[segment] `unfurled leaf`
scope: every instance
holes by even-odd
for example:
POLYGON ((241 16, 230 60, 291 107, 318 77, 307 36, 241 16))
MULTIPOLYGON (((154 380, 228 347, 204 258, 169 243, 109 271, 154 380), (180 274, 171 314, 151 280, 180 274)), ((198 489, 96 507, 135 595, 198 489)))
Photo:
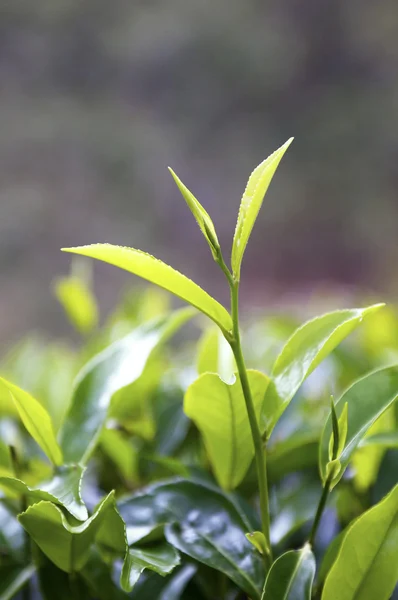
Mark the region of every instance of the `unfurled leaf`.
POLYGON ((29 433, 34 439, 51 461, 56 465, 62 464, 62 452, 56 440, 52 422, 48 413, 40 403, 28 393, 5 379, 0 378, 0 384, 8 390, 12 398, 17 409, 22 422, 29 433))
POLYGON ((332 312, 316 318, 306 323, 296 330, 287 342, 278 357, 273 368, 270 385, 268 386, 264 401, 261 423, 262 428, 269 436, 279 418, 286 408, 304 381, 315 369, 336 347, 344 339, 361 323, 363 319, 381 308, 384 304, 379 304, 363 309, 355 309, 332 312))
POLYGON ((232 320, 225 308, 194 282, 161 261, 148 254, 135 249, 107 244, 94 244, 94 245, 63 249, 65 251, 94 258, 124 269, 165 289, 179 297, 195 307, 211 318, 226 332, 232 330, 232 320))
POLYGON ((18 593, 28 582, 34 574, 36 569, 34 565, 28 565, 30 566, 0 567, 0 600, 8 600, 15 599, 18 593))
POLYGON ((91 332, 96 326, 98 322, 98 309, 96 300, 89 286, 81 277, 71 274, 70 276, 59 278, 54 282, 54 292, 57 298, 74 327, 81 333, 86 334, 91 332))
POLYGON ((67 465, 58 468, 53 478, 34 487, 30 487, 19 479, 10 477, 0 477, 0 486, 10 490, 21 496, 26 496, 37 501, 44 500, 52 502, 63 507, 73 516, 77 519, 83 521, 88 518, 87 509, 81 498, 80 492, 82 477, 84 472, 84 468, 78 465, 67 465))
POLYGON ((136 329, 129 335, 113 344, 92 359, 83 369, 77 378, 71 406, 60 433, 61 445, 65 457, 65 461, 86 463, 98 442, 108 414, 112 397, 117 391, 134 382, 141 376, 149 358, 154 350, 178 330, 193 314, 190 309, 182 309, 171 314, 156 318, 136 329))
MULTIPOLYGON (((316 566, 314 556, 308 544, 298 551, 288 551, 276 560, 273 564, 268 574, 261 600, 311 600, 311 594, 316 566)), ((341 598, 337 594, 334 599, 341 598)))
MULTIPOLYGON (((239 378, 231 385, 224 382, 218 375, 211 373, 204 373, 187 390, 184 401, 184 411, 195 423, 201 431, 209 457, 218 481, 224 489, 233 489, 241 482, 247 471, 254 456, 254 448, 246 406, 241 384, 239 378)), ((248 376, 255 410, 258 418, 261 410, 265 391, 269 382, 268 377, 258 371, 248 370, 248 376)))
POLYGON ((225 338, 217 328, 207 330, 203 336, 199 344, 197 367, 199 375, 206 373, 215 373, 219 375, 224 382, 229 383, 234 380, 234 373, 237 369, 231 348, 225 338))
POLYGON ((118 509, 127 526, 127 534, 136 528, 153 527, 157 524, 165 524, 165 535, 167 540, 183 553, 225 574, 254 600, 259 600, 264 581, 264 566, 263 559, 245 537, 245 532, 257 530, 258 526, 233 499, 217 491, 215 487, 196 482, 180 480, 175 482, 165 483, 152 486, 142 493, 121 501, 118 505, 118 509))
POLYGON ((108 511, 114 507, 114 495, 112 491, 102 502, 91 517, 83 523, 78 525, 70 525, 60 508, 50 502, 43 501, 31 506, 23 513, 18 516, 19 520, 25 529, 47 557, 60 569, 70 573, 82 569, 89 556, 90 546, 94 541, 108 511))
MULTIPOLYGON (((373 372, 354 383, 341 397, 335 405, 337 415, 340 416, 345 405, 348 404, 348 429, 344 447, 339 457, 341 467, 335 480, 334 485, 338 482, 347 466, 352 455, 372 425, 396 399, 398 395, 398 365, 373 372)), ((322 434, 320 445, 320 455, 319 462, 322 479, 326 481, 330 439, 332 432, 331 418, 329 416, 322 434)))
POLYGON ((145 546, 141 548, 135 547, 130 548, 125 559, 121 576, 121 584, 123 589, 127 592, 131 591, 142 573, 146 569, 153 571, 162 576, 169 575, 180 562, 180 558, 179 554, 173 546, 165 542, 151 546, 145 546))
POLYGON ((287 142, 256 167, 249 179, 241 201, 236 228, 233 241, 231 260, 233 273, 236 280, 240 280, 240 270, 244 252, 263 201, 265 195, 275 172, 285 152, 293 140, 291 137, 287 142))
POLYGON ((217 260, 220 253, 220 247, 215 229, 212 220, 207 212, 199 202, 189 190, 182 182, 171 168, 169 166, 169 170, 175 182, 198 224, 203 234, 209 245, 214 259, 217 260))
POLYGON ((321 600, 376 600, 389 600, 398 580, 398 485, 383 500, 359 517, 351 526, 344 537, 339 553, 326 580, 321 600))

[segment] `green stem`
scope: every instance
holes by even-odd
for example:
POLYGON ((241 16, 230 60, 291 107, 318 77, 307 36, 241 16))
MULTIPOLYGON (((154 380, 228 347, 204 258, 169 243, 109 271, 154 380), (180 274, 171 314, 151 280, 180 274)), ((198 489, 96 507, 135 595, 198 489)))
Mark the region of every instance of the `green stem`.
POLYGON ((260 500, 260 510, 262 529, 270 551, 269 562, 272 563, 272 555, 270 537, 270 528, 269 507, 266 456, 264 445, 255 410, 242 349, 239 328, 239 282, 234 282, 228 270, 231 293, 231 309, 233 324, 233 333, 232 338, 229 342, 235 358, 247 410, 255 452, 255 457, 258 483, 260 500))
POLYGON ((332 475, 326 481, 323 490, 318 506, 311 531, 309 539, 309 545, 313 546, 319 525, 325 508, 330 491, 332 480, 332 475))

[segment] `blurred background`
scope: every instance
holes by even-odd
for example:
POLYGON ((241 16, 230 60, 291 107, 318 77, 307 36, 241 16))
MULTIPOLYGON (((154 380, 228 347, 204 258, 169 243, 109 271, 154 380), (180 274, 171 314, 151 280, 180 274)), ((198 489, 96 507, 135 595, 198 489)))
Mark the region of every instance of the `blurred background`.
MULTIPOLYGON (((58 251, 60 247, 104 241, 141 248, 174 265, 226 302, 226 294, 205 241, 165 167, 170 164, 212 215, 228 256, 241 195, 251 169, 293 134, 295 141, 282 162, 269 191, 245 257, 243 298, 247 312, 254 306, 277 307, 293 298, 334 297, 343 294, 396 301, 398 290, 398 168, 398 6, 395 0, 287 0, 278 3, 255 0, 112 0, 2 0, 0 10, 0 345, 2 349, 29 329, 40 329, 57 335, 70 329, 50 289, 54 277, 68 272, 71 257, 58 251)), ((107 265, 95 265, 95 287, 105 313, 132 277, 107 265)))

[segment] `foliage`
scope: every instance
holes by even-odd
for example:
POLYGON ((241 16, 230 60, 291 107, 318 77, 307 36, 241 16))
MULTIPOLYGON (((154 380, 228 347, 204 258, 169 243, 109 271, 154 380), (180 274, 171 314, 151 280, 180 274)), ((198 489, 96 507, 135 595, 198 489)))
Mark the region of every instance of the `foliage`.
POLYGON ((129 293, 102 327, 97 327, 98 312, 85 267, 56 282, 57 294, 71 322, 82 335, 81 349, 74 351, 35 340, 21 343, 2 361, 0 389, 0 598, 54 599, 55 589, 59 598, 167 600, 210 599, 297 600, 341 598, 352 600, 389 599, 398 580, 396 413, 398 366, 380 364, 380 356, 397 356, 397 339, 378 335, 384 319, 396 326, 393 313, 379 304, 364 309, 336 310, 298 326, 291 317, 263 318, 242 327, 239 317, 239 294, 242 257, 266 190, 290 140, 253 172, 243 196, 232 251, 232 270, 226 265, 210 215, 172 171, 173 176, 231 290, 230 312, 198 285, 164 263, 137 250, 102 244, 69 249, 73 253, 103 260, 145 278, 190 303, 194 308, 171 309, 166 292, 152 289, 138 295, 129 293), (209 325, 196 317, 199 311, 214 321, 209 325), (49 361, 50 350, 56 364, 63 365, 54 371, 49 361), (241 334, 250 341, 242 350, 241 334))

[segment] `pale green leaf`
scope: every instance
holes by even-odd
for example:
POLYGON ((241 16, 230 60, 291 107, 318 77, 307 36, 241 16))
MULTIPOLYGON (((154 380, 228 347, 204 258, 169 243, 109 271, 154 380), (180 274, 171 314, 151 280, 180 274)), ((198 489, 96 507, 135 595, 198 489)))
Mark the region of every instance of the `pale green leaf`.
POLYGON ((64 251, 97 259, 121 268, 147 280, 167 290, 194 306, 212 319, 226 332, 232 330, 232 320, 226 309, 194 282, 168 265, 148 254, 139 250, 107 244, 93 244, 93 245, 71 248, 63 248, 64 251))
POLYGON ((98 309, 96 301, 91 289, 84 280, 74 275, 69 276, 56 279, 53 286, 54 293, 64 310, 73 326, 81 333, 86 334, 91 332, 96 326, 98 322, 98 309))
POLYGON ((315 369, 363 320, 385 305, 379 304, 363 309, 354 309, 331 312, 307 322, 294 332, 283 348, 275 362, 272 373, 271 380, 266 392, 261 419, 261 429, 270 435, 276 423, 304 381, 315 369))
POLYGON ((215 260, 219 257, 220 247, 215 229, 212 220, 207 212, 195 197, 177 176, 173 170, 169 166, 169 170, 176 184, 197 222, 204 236, 208 243, 215 260))
POLYGON ((198 352, 197 367, 199 375, 208 372, 215 373, 219 375, 224 382, 229 383, 233 380, 236 369, 236 363, 230 346, 218 328, 210 328, 203 335, 199 343, 198 352))
POLYGON ((268 574, 265 584, 263 594, 261 600, 311 600, 311 594, 316 566, 314 556, 308 543, 301 550, 295 551, 288 551, 277 559, 273 564, 268 574))
POLYGON ((337 557, 326 579, 321 600, 389 600, 398 580, 398 486, 396 486, 383 500, 359 517, 351 526, 344 537, 337 557))
MULTIPOLYGON (((254 449, 244 396, 239 378, 231 385, 224 382, 218 375, 211 373, 204 373, 187 390, 184 401, 184 411, 195 423, 202 434, 209 457, 219 484, 225 489, 233 489, 241 482, 249 467, 254 455, 254 449)), ((268 377, 258 371, 248 370, 248 376, 255 409, 258 418, 261 410, 264 394, 269 382, 268 377)))
POLYGON ((108 511, 114 508, 114 494, 112 491, 102 502, 92 516, 83 523, 78 525, 70 525, 61 509, 50 502, 43 501, 31 506, 18 517, 22 525, 46 556, 60 569, 67 572, 71 572, 81 569, 89 557, 90 546, 94 541, 108 511))
POLYGON ((45 408, 34 398, 28 393, 5 379, 0 378, 0 384, 7 388, 12 398, 17 409, 22 422, 27 430, 48 457, 54 464, 58 465, 62 464, 62 452, 56 440, 51 419, 45 408))
MULTIPOLYGON (((339 456, 341 467, 338 473, 338 478, 334 480, 334 486, 343 474, 354 452, 370 428, 395 400, 398 395, 398 366, 392 366, 372 373, 355 382, 341 397, 335 405, 337 415, 340 416, 347 402, 348 408, 348 429, 344 447, 339 456)), ((331 418, 329 414, 322 435, 320 445, 319 465, 322 478, 325 482, 327 475, 327 465, 329 461, 329 445, 332 432, 331 418)))
POLYGON ((233 242, 231 260, 233 273, 236 280, 240 280, 240 270, 244 252, 263 201, 265 195, 277 168, 285 152, 293 140, 291 137, 287 142, 256 167, 249 179, 246 188, 242 197, 233 242))
POLYGON ((172 572, 174 568, 180 564, 180 556, 176 549, 170 544, 164 542, 153 546, 145 546, 141 548, 135 547, 131 547, 127 554, 124 562, 120 581, 123 589, 127 592, 131 591, 144 570, 148 569, 162 576, 166 576, 172 572))
POLYGON ((264 534, 258 531, 253 532, 247 533, 246 537, 251 544, 255 547, 260 554, 266 556, 270 554, 270 549, 267 541, 264 534))

